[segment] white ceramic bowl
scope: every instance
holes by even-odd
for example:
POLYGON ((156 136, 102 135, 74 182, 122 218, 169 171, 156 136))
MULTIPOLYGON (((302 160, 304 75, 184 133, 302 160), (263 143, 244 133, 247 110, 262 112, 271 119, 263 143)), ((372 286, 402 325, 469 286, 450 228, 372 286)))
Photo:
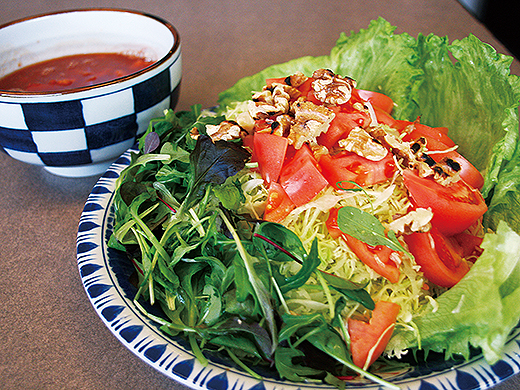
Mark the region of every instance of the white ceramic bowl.
POLYGON ((162 116, 165 109, 174 108, 177 102, 181 78, 181 51, 179 34, 171 24, 157 17, 134 11, 102 8, 73 10, 36 16, 16 21, 0 26, 0 77, 27 65, 62 56, 86 53, 115 52, 140 55, 155 61, 152 65, 130 75, 97 85, 53 93, 0 91, 0 147, 13 158, 28 163, 38 165, 57 175, 73 177, 97 175, 103 173, 115 159, 134 144, 137 137, 145 131, 151 118, 162 116))

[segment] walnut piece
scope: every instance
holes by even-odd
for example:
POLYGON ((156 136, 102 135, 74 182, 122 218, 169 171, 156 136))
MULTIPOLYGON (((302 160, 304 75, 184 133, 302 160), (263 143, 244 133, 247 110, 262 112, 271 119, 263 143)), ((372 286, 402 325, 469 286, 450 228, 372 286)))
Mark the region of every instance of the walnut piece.
POLYGON ((420 177, 430 177, 440 184, 445 186, 457 181, 460 179, 459 170, 460 172, 460 164, 453 160, 448 158, 443 159, 437 162, 429 155, 437 152, 428 151, 426 139, 420 136, 416 141, 407 142, 402 140, 395 129, 390 128, 389 126, 378 124, 377 126, 367 129, 368 133, 383 146, 392 152, 402 167, 414 169, 420 177))
POLYGON ((350 78, 346 78, 336 75, 332 71, 325 69, 319 69, 314 72, 312 77, 316 80, 311 84, 314 90, 314 94, 317 99, 324 103, 334 105, 339 105, 347 103, 350 99, 352 91, 356 84, 354 80, 350 78))
POLYGON ((290 76, 285 80, 287 84, 293 87, 297 88, 307 81, 308 77, 307 77, 301 72, 296 72, 296 73, 290 76))
POLYGON ((230 121, 223 121, 218 125, 206 125, 206 131, 207 135, 211 138, 213 142, 220 140, 229 141, 240 138, 241 134, 243 130, 236 122, 230 121))
POLYGON ((425 232, 429 231, 431 227, 430 222, 433 216, 431 209, 418 208, 415 210, 413 210, 401 217, 394 220, 388 225, 389 229, 393 230, 397 234, 409 234, 413 232, 425 232))
POLYGON ((257 119, 264 119, 270 116, 285 114, 289 112, 291 101, 295 100, 299 97, 300 93, 295 87, 279 83, 274 83, 269 86, 265 86, 263 90, 254 94, 251 101, 249 101, 248 109, 252 118, 257 119))
POLYGON ((277 116, 273 122, 271 123, 269 128, 258 130, 258 132, 266 132, 277 135, 287 137, 290 131, 292 123, 292 117, 287 114, 283 114, 277 116))
POLYGON ((372 161, 380 161, 385 158, 388 153, 387 149, 373 138, 368 132, 361 128, 358 127, 351 130, 347 138, 338 141, 338 145, 345 150, 355 153, 360 156, 372 161))
POLYGON ((330 122, 334 119, 335 115, 333 111, 324 106, 319 106, 309 101, 300 99, 291 105, 294 112, 294 119, 288 138, 289 144, 292 144, 296 149, 300 149, 305 142, 315 143, 317 138, 321 133, 326 132, 329 126, 330 122))

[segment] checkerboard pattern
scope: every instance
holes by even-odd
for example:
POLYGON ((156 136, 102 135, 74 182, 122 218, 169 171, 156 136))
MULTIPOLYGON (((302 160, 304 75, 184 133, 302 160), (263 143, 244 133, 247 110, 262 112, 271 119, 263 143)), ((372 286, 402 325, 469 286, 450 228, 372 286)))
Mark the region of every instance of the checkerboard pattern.
POLYGON ((0 147, 13 158, 37 165, 44 165, 52 167, 64 167, 94 163, 107 160, 107 156, 111 156, 117 151, 116 157, 134 144, 137 137, 145 131, 151 118, 162 116, 164 109, 175 107, 179 94, 180 72, 174 61, 170 66, 151 78, 124 90, 96 97, 62 102, 44 103, 0 103, 0 118, 4 118, 0 127, 0 147))

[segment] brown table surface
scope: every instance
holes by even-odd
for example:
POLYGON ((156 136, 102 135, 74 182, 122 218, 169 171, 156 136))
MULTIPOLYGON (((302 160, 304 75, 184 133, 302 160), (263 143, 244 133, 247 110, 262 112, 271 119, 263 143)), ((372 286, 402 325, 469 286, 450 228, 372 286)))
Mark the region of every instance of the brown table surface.
MULTIPOLYGON (((76 262, 76 237, 79 218, 86 199, 98 177, 71 179, 51 175, 41 168, 24 164, 0 152, 0 389, 185 389, 182 385, 168 378, 139 359, 116 339, 96 314, 81 284, 76 262)), ((503 53, 508 53, 491 33, 454 0, 352 0, 348 1, 266 0, 247 1, 201 0, 106 1, 94 0, 13 1, 1 0, 0 24, 23 17, 49 11, 94 6, 115 7, 135 9, 158 15, 172 22, 180 30, 183 53, 183 83, 178 109, 186 109, 197 102, 208 108, 216 103, 218 92, 231 86, 240 78, 254 73, 269 65, 305 55, 322 55, 328 53, 341 32, 357 31, 368 26, 369 21, 381 16, 399 28, 395 32, 407 32, 412 35, 433 33, 458 40, 471 33, 491 44, 503 53)), ((520 389, 520 375, 495 387, 501 390, 520 389)), ((514 61, 512 73, 520 75, 520 62, 514 61)))

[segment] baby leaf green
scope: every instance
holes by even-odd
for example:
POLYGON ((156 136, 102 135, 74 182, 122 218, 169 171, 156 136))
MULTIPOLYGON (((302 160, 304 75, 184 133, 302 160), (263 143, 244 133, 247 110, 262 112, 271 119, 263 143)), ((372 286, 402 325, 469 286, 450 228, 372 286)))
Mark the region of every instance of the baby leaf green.
POLYGON ((237 144, 231 142, 221 141, 212 142, 211 138, 205 135, 200 135, 195 147, 190 156, 190 163, 191 177, 189 191, 185 201, 188 209, 195 204, 203 195, 207 185, 220 185, 224 183, 228 177, 234 176, 238 172, 243 169, 250 156, 249 152, 237 144))
POLYGON ((338 226, 342 232, 351 236, 371 246, 383 245, 388 247, 393 250, 407 253, 397 238, 393 231, 387 231, 378 219, 373 215, 355 207, 345 206, 338 211, 338 226))

